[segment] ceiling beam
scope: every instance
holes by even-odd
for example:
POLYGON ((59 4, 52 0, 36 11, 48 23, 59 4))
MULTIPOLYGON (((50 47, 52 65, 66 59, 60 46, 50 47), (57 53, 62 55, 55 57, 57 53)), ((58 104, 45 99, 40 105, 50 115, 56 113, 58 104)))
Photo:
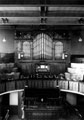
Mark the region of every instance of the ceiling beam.
POLYGON ((74 4, 69 5, 63 4, 64 5, 59 4, 61 5, 53 4, 0 4, 0 9, 2 7, 4 9, 3 7, 8 7, 6 8, 15 7, 20 7, 18 8, 23 7, 39 7, 43 6, 48 7, 82 7, 83 9, 84 5, 84 4, 80 4, 82 5, 78 4, 79 5, 74 4))
POLYGON ((36 11, 38 12, 32 11, 27 12, 29 11, 22 12, 24 11, 17 11, 19 12, 14 11, 10 12, 12 11, 5 12, 4 10, 4 12, 0 12, 0 17, 45 17, 49 18, 52 17, 50 18, 55 17, 84 17, 84 11, 80 12, 82 11, 77 12, 75 11, 76 12, 70 11, 58 11, 46 12, 47 11, 43 12, 36 11))
POLYGON ((23 25, 21 24, 25 25, 29 25, 30 23, 30 25, 34 24, 39 25, 40 24, 45 25, 43 24, 48 25, 63 25, 61 24, 66 25, 84 25, 84 18, 76 17, 67 17, 69 18, 65 17, 45 17, 39 16, 41 17, 6 17, 8 18, 4 17, 0 17, 0 25, 23 25))
POLYGON ((4 24, 0 23, 1 26, 5 25, 4 26, 18 25, 30 25, 28 26, 35 25, 40 25, 44 26, 42 25, 48 26, 46 25, 50 26, 55 25, 60 26, 58 25, 65 26, 65 25, 72 26, 84 26, 84 24, 76 23, 66 23, 68 22, 65 23, 61 22, 63 23, 58 23, 50 22, 46 23, 34 22, 26 22, 22 23, 24 22, 18 22, 20 23, 16 22, 17 23, 13 22, 12 23, 8 23, 4 24))

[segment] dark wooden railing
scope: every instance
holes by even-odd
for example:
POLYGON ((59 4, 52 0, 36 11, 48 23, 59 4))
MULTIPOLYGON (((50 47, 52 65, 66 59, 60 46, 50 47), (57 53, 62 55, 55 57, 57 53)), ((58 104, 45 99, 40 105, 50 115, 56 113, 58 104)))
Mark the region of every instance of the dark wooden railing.
POLYGON ((19 79, 21 80, 8 80, 0 82, 0 93, 3 93, 9 91, 17 90, 24 89, 25 85, 26 85, 30 88, 55 88, 56 86, 60 86, 58 87, 62 90, 60 91, 69 92, 70 92, 78 94, 84 95, 84 82, 73 81, 61 80, 54 80, 56 79, 52 80, 54 79, 46 80, 47 79, 43 80, 39 79, 40 80, 35 79, 37 80, 23 79, 19 79))

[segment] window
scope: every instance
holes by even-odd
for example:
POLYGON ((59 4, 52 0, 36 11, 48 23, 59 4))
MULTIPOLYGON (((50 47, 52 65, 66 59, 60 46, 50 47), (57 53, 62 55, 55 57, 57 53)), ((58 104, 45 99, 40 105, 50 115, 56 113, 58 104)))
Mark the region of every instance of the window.
POLYGON ((48 59, 47 58, 49 59, 50 58, 52 58, 52 39, 46 34, 42 33, 38 35, 37 35, 33 42, 33 54, 34 58, 48 59))
POLYGON ((30 57, 30 51, 31 47, 30 44, 31 46, 30 42, 26 41, 24 42, 23 43, 23 54, 24 58, 26 58, 30 57))
POLYGON ((22 42, 18 41, 17 46, 17 48, 16 48, 19 53, 21 50, 21 43, 22 42))
POLYGON ((15 40, 15 45, 17 54, 17 58, 20 59, 21 59, 22 46, 22 44, 20 40, 16 41, 15 40))
POLYGON ((63 43, 59 41, 55 43, 55 58, 59 58, 57 59, 62 58, 63 50, 63 43))

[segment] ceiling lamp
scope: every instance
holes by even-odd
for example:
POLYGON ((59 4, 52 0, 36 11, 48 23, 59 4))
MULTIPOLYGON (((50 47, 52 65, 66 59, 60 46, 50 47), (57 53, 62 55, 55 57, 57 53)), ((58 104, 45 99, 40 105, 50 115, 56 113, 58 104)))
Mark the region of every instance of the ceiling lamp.
POLYGON ((2 41, 5 42, 6 42, 5 36, 2 41))
POLYGON ((80 42, 82 42, 82 38, 81 37, 77 40, 80 42))

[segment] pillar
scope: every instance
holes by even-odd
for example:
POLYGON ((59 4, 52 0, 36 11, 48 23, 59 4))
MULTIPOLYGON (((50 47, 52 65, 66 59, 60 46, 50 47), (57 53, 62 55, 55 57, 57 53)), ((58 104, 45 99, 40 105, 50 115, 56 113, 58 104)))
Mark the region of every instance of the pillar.
POLYGON ((72 93, 66 93, 66 101, 72 105, 75 106, 77 103, 77 95, 72 93))

